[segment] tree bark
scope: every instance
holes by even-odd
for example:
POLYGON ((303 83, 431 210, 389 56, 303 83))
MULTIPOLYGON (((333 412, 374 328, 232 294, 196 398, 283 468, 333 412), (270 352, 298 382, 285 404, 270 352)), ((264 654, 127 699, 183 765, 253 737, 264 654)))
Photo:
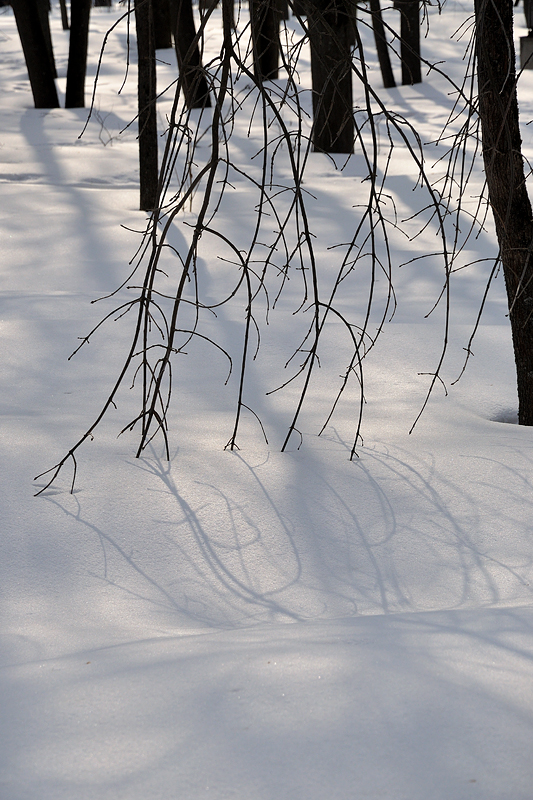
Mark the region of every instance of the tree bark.
POLYGON ((59 104, 55 81, 45 37, 40 21, 37 0, 12 0, 12 5, 27 67, 35 108, 58 108, 59 104))
POLYGON ((140 210, 150 211, 157 207, 158 195, 158 153, 156 103, 156 78, 155 47, 152 10, 151 0, 135 0, 135 12, 137 36, 138 64, 138 110, 140 185, 140 210))
POLYGON ((60 8, 62 24, 62 28, 64 31, 69 30, 69 22, 67 8, 66 4, 66 0, 60 0, 60 8))
POLYGON ((218 6, 219 0, 198 0, 199 10, 201 14, 208 12, 213 8, 218 6))
POLYGON ((50 5, 49 0, 37 0, 37 7, 42 29, 44 34, 46 46, 54 78, 57 78, 57 72, 54 55, 50 26, 49 13, 50 15, 50 5))
POLYGON ((71 0, 71 19, 69 45, 69 52, 66 87, 65 108, 83 108, 85 104, 85 85, 87 61, 89 27, 91 0, 71 0))
POLYGON ((250 0, 251 31, 253 47, 254 73, 255 77, 258 81, 278 79, 278 68, 280 43, 279 34, 279 28, 281 15, 280 10, 281 6, 279 0, 250 0))
POLYGON ((401 15, 400 44, 400 54, 402 70, 402 85, 410 85, 422 82, 420 54, 420 37, 419 0, 395 0, 394 7, 398 9, 401 15))
POLYGON ((276 0, 277 9, 278 9, 279 18, 283 20, 288 20, 290 17, 290 13, 288 0, 276 0))
POLYGON ((354 145, 354 131, 351 56, 349 41, 350 21, 349 16, 342 0, 311 0, 307 6, 307 13, 311 55, 312 94, 314 122, 312 132, 312 142, 314 151, 333 153, 352 153, 354 145))
POLYGON ((385 32, 380 4, 380 0, 370 0, 370 10, 372 18, 372 24, 375 42, 384 88, 391 88, 396 86, 395 80, 391 64, 389 48, 385 32))
POLYGON ((164 49, 172 47, 172 28, 170 6, 169 0, 153 0, 153 11, 155 38, 155 49, 164 49))
POLYGON ((200 51, 198 43, 193 44, 196 36, 196 31, 191 0, 171 0, 172 25, 174 33, 174 41, 179 70, 181 74, 185 101, 188 108, 195 108, 210 107, 211 103, 207 81, 202 67, 200 51))
POLYGON ((513 39, 513 0, 475 0, 477 72, 483 155, 490 203, 494 217, 507 293, 517 375, 520 425, 533 425, 533 216, 525 180, 516 89, 515 55, 513 39))

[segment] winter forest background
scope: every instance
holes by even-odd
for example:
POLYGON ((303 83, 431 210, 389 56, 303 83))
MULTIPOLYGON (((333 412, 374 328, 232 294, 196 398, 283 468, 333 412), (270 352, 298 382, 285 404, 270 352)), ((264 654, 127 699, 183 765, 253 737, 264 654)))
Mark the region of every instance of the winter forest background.
MULTIPOLYGON (((517 73, 522 157, 513 120, 512 50, 496 39, 490 7, 510 35, 510 4, 457 1, 420 7, 421 83, 401 68, 401 8, 380 7, 395 86, 378 58, 375 2, 350 10, 313 3, 275 14, 277 78, 260 5, 252 38, 248 4, 194 8, 194 35, 184 52, 171 39, 156 51, 157 103, 141 101, 141 130, 155 124, 159 185, 154 187, 153 135, 139 176, 137 37, 134 6, 91 7, 84 106, 79 108, 79 70, 68 92, 69 22, 85 5, 52 6, 49 18, 57 78, 33 75, 33 93, 12 7, 0 8, 0 147, 2 484, 0 794, 3 800, 69 800, 170 798, 464 800, 530 800, 533 774, 532 447, 529 331, 531 212, 524 190, 533 153, 533 72, 517 73), (496 49, 477 50, 487 92, 478 93, 474 10, 496 49), (35 86, 54 88, 57 102, 35 103, 35 86), (517 364, 523 375, 518 426, 517 364)), ((515 8, 514 47, 528 32, 522 6, 515 8)))

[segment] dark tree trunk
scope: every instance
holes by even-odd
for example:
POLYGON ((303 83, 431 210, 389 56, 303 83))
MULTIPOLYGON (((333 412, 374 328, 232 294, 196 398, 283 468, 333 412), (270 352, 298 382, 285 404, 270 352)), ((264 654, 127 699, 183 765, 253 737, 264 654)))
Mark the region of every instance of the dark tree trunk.
POLYGON ((174 40, 177 59, 182 80, 185 102, 188 108, 199 108, 211 106, 207 81, 202 67, 200 51, 198 43, 193 44, 196 36, 196 31, 191 0, 171 0, 172 25, 174 33, 174 40))
POLYGON ((110 8, 112 5, 112 0, 94 0, 94 6, 97 7, 106 7, 110 8))
POLYGON ((422 82, 420 54, 420 35, 419 0, 395 0, 394 5, 401 13, 400 48, 400 52, 402 71, 402 85, 410 85, 422 82))
POLYGON ((288 0, 276 0, 279 18, 284 20, 288 20, 290 16, 289 9, 289 5, 288 0))
POLYGON ((140 185, 140 210, 150 211, 157 207, 158 196, 158 153, 156 103, 156 78, 155 47, 152 10, 151 0, 135 0, 135 12, 137 36, 138 64, 138 110, 140 185))
POLYGON ((201 13, 210 11, 213 8, 217 7, 219 0, 198 0, 199 4, 199 9, 201 13))
POLYGON ((305 17, 307 13, 306 8, 307 8, 305 0, 292 0, 292 10, 294 15, 298 17, 305 17))
POLYGON ((37 0, 37 7, 42 29, 44 34, 48 56, 51 64, 52 71, 54 78, 57 78, 57 71, 55 61, 49 20, 50 6, 49 0, 37 0))
POLYGON ((71 20, 69 46, 69 53, 67 74, 65 104, 65 108, 81 108, 85 106, 85 85, 91 1, 92 0, 71 0, 71 20))
POLYGON ((313 150, 330 153, 352 153, 354 144, 354 131, 351 58, 349 41, 350 19, 345 6, 342 0, 311 0, 307 6, 307 12, 311 54, 312 92, 314 122, 312 132, 313 150))
POLYGON ((254 74, 258 81, 278 79, 278 68, 280 44, 279 34, 280 14, 280 0, 250 0, 251 31, 253 46, 254 74))
POLYGON ((170 4, 169 0, 153 0, 153 9, 155 40, 155 49, 164 49, 172 47, 172 28, 170 8, 170 4))
POLYGON ((494 216, 508 299, 517 374, 520 425, 533 425, 533 216, 525 180, 516 90, 515 55, 513 37, 513 0, 475 0, 479 104, 484 162, 490 202, 494 216))
POLYGON ((66 4, 66 0, 60 0, 60 9, 61 13, 62 27, 64 31, 69 30, 69 24, 67 8, 66 4))
POLYGON ((12 5, 27 67, 35 108, 55 108, 59 107, 57 91, 44 33, 41 24, 36 0, 12 0, 12 5))
POLYGON ((391 88, 396 86, 396 84, 391 64, 389 48, 385 32, 380 4, 380 0, 370 0, 370 10, 372 17, 372 24, 378 58, 384 86, 386 88, 391 88))

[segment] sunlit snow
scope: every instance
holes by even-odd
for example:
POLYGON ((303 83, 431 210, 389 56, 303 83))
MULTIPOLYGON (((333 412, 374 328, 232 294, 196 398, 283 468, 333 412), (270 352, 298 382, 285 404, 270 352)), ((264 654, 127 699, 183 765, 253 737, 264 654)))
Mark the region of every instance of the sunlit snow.
MULTIPOLYGON (((235 384, 220 353, 199 340, 177 359, 169 433, 172 461, 167 463, 160 440, 135 459, 136 432, 116 435, 138 411, 138 396, 126 388, 94 437, 79 450, 76 489, 71 495, 71 464, 39 498, 34 476, 54 465, 96 417, 126 355, 133 323, 110 321, 70 362, 67 358, 115 301, 106 296, 126 279, 147 217, 138 210, 137 132, 135 63, 121 92, 128 43, 125 24, 109 38, 96 99, 96 114, 80 140, 87 110, 35 110, 11 9, 0 9, 0 232, 2 244, 0 300, 1 438, 1 629, 0 797, 4 800, 464 800, 530 800, 533 795, 533 431, 516 425, 517 404, 511 340, 501 275, 492 287, 466 372, 456 385, 496 248, 491 218, 464 252, 464 263, 479 262, 452 277, 449 349, 439 383, 411 434, 442 349, 443 315, 440 306, 428 316, 442 288, 443 270, 436 259, 399 265, 436 248, 431 229, 414 240, 392 230, 398 308, 365 363, 364 443, 349 460, 358 411, 358 387, 354 384, 321 436, 317 436, 328 413, 331 387, 346 367, 349 350, 342 324, 331 321, 321 352, 321 362, 299 425, 303 438, 280 453, 297 390, 266 395, 284 380, 284 365, 294 349, 299 288, 291 281, 264 329, 260 356, 250 367, 247 399, 264 424, 268 445, 253 415, 244 419, 237 452, 224 450, 235 416, 235 384)), ((325 281, 332 245, 347 239, 362 177, 356 157, 346 165, 313 153, 305 182, 325 281)), ((448 84, 434 72, 420 85, 383 91, 371 38, 366 32, 371 79, 387 105, 412 121, 425 143, 437 138, 455 100, 448 84)), ((432 11, 423 54, 459 81, 466 40, 449 39, 473 11, 459 0, 432 11)), ((239 351, 244 305, 238 298, 205 324, 222 346, 239 351)), ((413 168, 408 158, 396 158, 389 191, 404 218, 416 211, 413 168)), ((244 181, 221 212, 222 224, 237 237, 254 221, 244 181)), ((94 77, 102 37, 121 11, 96 8, 92 10, 89 76, 94 77)), ((520 95, 525 155, 533 157, 533 75, 523 74, 520 95)), ((203 249, 207 291, 222 292, 229 273, 213 241, 203 249)), ((62 99, 69 42, 54 4, 51 17, 62 99)), ((258 148, 244 118, 235 129, 246 170, 258 148)), ((177 77, 174 54, 160 50, 160 87, 177 77)), ((176 248, 186 240, 194 208, 177 217, 172 234, 176 248)), ((206 46, 216 53, 220 35, 218 10, 206 46)), ((346 309, 363 308, 367 297, 347 294, 341 298, 346 309)), ((481 192, 483 176, 479 157, 469 193, 481 192)), ((162 97, 159 108, 161 132, 172 97, 162 97)), ((428 164, 446 149, 427 145, 428 164)), ((519 7, 515 35, 525 35, 519 7)))

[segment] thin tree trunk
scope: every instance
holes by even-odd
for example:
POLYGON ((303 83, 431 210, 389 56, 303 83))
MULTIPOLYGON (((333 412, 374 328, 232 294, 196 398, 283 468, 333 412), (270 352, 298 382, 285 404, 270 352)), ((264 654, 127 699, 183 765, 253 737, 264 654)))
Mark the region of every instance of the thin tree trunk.
POLYGON ((89 27, 91 0, 71 0, 71 20, 69 46, 69 52, 66 87, 65 108, 83 108, 85 104, 85 85, 87 61, 89 27))
POLYGON ((254 74, 258 81, 278 79, 278 68, 280 44, 279 34, 280 16, 280 0, 250 0, 251 31, 253 46, 254 74))
POLYGON ((57 91, 44 33, 40 21, 37 0, 12 0, 12 5, 27 67, 35 108, 55 108, 59 107, 57 91))
POLYGON ((476 47, 478 70, 479 113, 481 123, 483 154, 490 203, 493 211, 508 299, 517 374, 520 425, 533 425, 533 214, 526 186, 521 146, 516 88, 515 55, 513 37, 513 0, 475 0, 476 34, 476 47))
POLYGON ((395 0, 394 7, 400 11, 401 17, 400 44, 400 52, 402 71, 402 85, 410 85, 422 82, 420 52, 420 25, 419 0, 395 0))
POLYGON ((396 86, 395 80, 391 64, 389 48, 385 32, 380 4, 380 0, 370 0, 370 10, 372 17, 372 24, 376 47, 384 88, 391 88, 396 86))
POLYGON ((60 0, 60 9, 61 13, 62 27, 64 31, 69 30, 69 22, 67 8, 66 4, 66 0, 60 0))
POLYGON ((185 102, 188 108, 195 108, 210 107, 211 103, 207 81, 202 67, 200 51, 198 43, 193 44, 196 36, 196 31, 191 0, 171 0, 172 25, 174 33, 174 41, 178 65, 182 78, 185 102))
POLYGON ((156 77, 155 48, 151 0, 135 0, 135 12, 137 35, 138 63, 138 110, 140 185, 140 210, 150 211, 157 207, 158 195, 158 152, 156 106, 156 77))
POLYGON ((311 56, 312 94, 314 123, 312 133, 313 150, 321 152, 334 153, 352 153, 354 144, 354 128, 351 59, 349 40, 349 16, 341 0, 312 0, 308 4, 307 11, 311 56))

